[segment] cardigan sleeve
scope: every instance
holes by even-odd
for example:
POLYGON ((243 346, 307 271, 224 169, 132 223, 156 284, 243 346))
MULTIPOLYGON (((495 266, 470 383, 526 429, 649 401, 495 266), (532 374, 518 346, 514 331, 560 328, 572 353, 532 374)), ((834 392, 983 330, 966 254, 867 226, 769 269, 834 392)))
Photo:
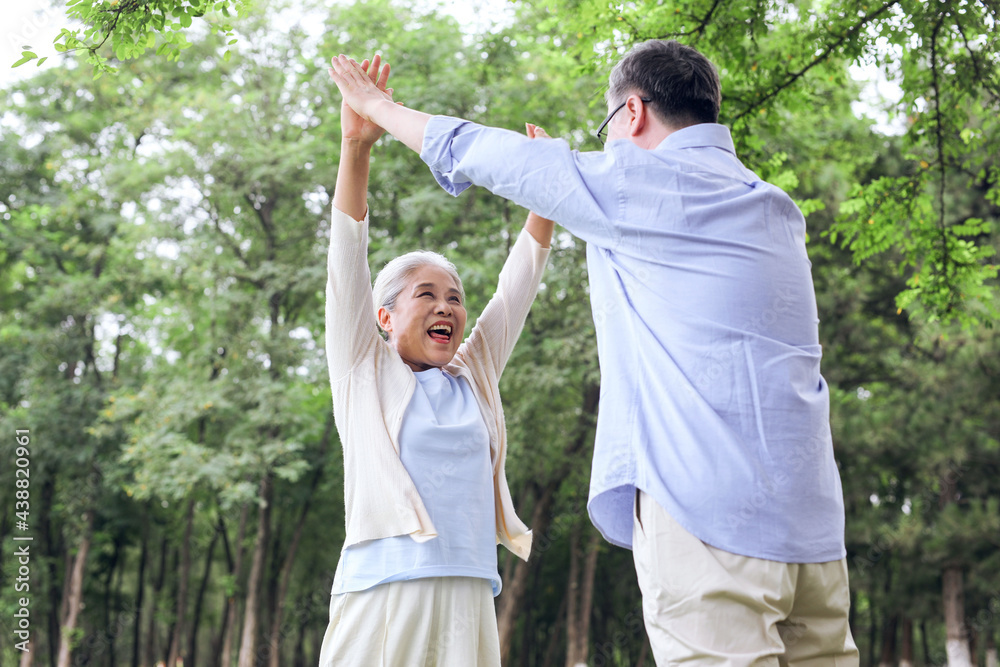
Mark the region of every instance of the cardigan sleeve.
POLYGON ((332 208, 330 243, 328 258, 328 278, 326 288, 325 338, 328 363, 331 383, 335 383, 348 374, 380 339, 374 314, 370 273, 367 261, 368 215, 360 222, 335 208, 332 208))
POLYGON ((493 377, 498 381, 518 339, 538 289, 550 249, 542 247, 526 230, 522 229, 501 271, 496 292, 479 317, 469 337, 463 344, 458 354, 466 363, 485 363, 491 368, 493 377))

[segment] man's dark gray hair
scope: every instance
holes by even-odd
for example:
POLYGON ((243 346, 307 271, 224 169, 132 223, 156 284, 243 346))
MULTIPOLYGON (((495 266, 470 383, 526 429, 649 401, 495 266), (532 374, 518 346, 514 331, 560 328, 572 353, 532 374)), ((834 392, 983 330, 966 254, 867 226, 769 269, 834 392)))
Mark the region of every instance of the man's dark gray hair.
POLYGON ((665 122, 677 128, 699 123, 717 123, 721 101, 721 88, 718 74, 713 64, 697 50, 672 40, 649 40, 632 48, 612 70, 606 100, 613 105, 621 104, 631 94, 636 93, 652 101, 653 111, 665 122))

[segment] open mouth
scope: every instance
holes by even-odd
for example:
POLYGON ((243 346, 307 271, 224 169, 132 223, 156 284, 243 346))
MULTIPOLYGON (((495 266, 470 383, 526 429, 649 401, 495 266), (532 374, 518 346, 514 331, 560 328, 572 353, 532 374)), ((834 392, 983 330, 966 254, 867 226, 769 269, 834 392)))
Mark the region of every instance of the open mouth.
POLYGON ((452 329, 451 325, 445 324, 436 324, 428 329, 428 334, 433 341, 444 344, 449 343, 452 335, 452 329))

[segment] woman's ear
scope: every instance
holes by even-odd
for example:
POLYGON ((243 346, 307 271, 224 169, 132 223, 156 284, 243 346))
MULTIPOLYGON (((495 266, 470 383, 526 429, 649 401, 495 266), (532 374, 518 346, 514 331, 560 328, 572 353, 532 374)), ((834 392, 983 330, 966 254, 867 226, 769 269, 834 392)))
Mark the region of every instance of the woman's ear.
POLYGON ((391 318, 391 314, 389 310, 384 307, 380 307, 378 311, 378 321, 381 328, 388 334, 390 334, 392 329, 391 318))

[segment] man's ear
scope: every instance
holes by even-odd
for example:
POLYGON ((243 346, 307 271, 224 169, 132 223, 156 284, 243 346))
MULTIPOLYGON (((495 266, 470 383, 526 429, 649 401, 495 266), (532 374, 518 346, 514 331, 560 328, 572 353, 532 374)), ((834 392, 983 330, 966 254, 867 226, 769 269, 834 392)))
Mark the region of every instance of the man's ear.
POLYGON ((638 94, 631 94, 626 101, 626 109, 628 114, 629 130, 629 136, 639 136, 648 124, 650 111, 649 107, 643 102, 638 94))
POLYGON ((378 321, 381 328, 388 334, 392 332, 391 313, 386 307, 380 307, 378 311, 378 321))

